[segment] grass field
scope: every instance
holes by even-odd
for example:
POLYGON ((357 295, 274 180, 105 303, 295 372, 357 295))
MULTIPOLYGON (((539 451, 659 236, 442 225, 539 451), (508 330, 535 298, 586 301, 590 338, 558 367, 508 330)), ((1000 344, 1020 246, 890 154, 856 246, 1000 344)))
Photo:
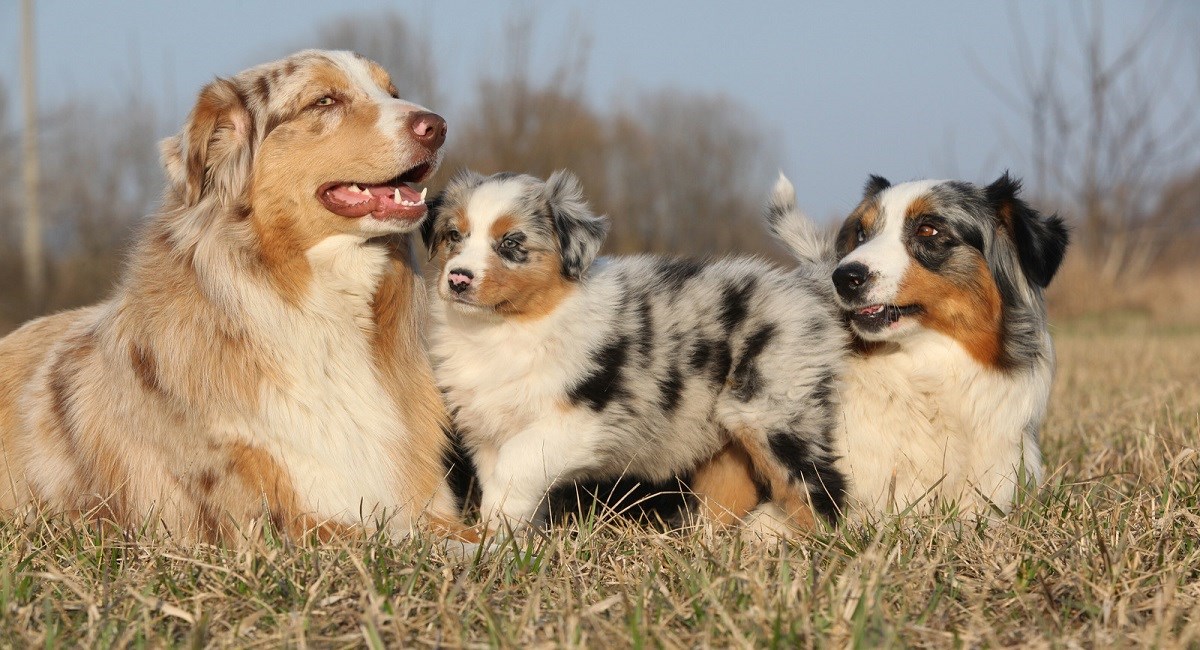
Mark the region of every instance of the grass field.
POLYGON ((518 550, 465 561, 449 560, 431 540, 371 541, 316 549, 296 547, 261 534, 235 548, 183 548, 152 539, 91 531, 63 522, 0 526, 4 557, 0 578, 0 642, 7 646, 66 645, 408 646, 413 645, 534 647, 855 646, 1200 646, 1200 331, 1124 328, 1120 333, 1083 323, 1058 330, 1060 369, 1043 441, 1049 480, 1006 520, 978 526, 939 517, 898 519, 874 528, 852 527, 785 545, 767 545, 729 535, 708 539, 698 533, 660 533, 595 521, 532 540, 518 550))

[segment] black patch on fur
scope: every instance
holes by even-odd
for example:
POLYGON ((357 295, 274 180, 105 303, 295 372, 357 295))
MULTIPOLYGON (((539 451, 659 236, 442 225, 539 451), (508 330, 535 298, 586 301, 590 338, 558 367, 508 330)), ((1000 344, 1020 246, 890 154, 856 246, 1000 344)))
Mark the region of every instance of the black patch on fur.
POLYGON ((654 334, 652 310, 651 303, 648 295, 643 295, 640 300, 637 313, 639 325, 638 329, 639 345, 639 350, 643 357, 650 361, 654 343, 654 334))
POLYGON ((1043 288, 1047 286, 1055 274, 1062 260, 1069 242, 1069 233, 1063 220, 1056 214, 1044 217, 1017 196, 1021 188, 1021 180, 1012 178, 1007 171, 984 190, 986 200, 996 212, 999 219, 1011 235, 1016 246, 1022 270, 1030 281, 1043 288))
POLYGON ((670 414, 674 412, 678 406, 681 399, 684 382, 683 376, 677 365, 672 364, 668 371, 666 376, 657 379, 657 384, 660 391, 660 406, 665 413, 670 414))
POLYGON ((891 187, 891 182, 882 176, 871 174, 864 185, 863 193, 865 198, 874 197, 887 188, 891 187))
POLYGON ((481 490, 477 479, 478 471, 463 443, 461 433, 456 430, 449 430, 445 432, 449 441, 443 456, 443 462, 448 482, 454 496, 459 512, 464 515, 471 511, 478 510, 481 496, 481 490))
POLYGON ((757 282, 754 278, 749 278, 739 285, 727 285, 724 289, 722 294, 720 311, 718 319, 728 335, 746 318, 748 311, 748 302, 755 289, 757 282))
POLYGON ((698 339, 693 345, 689 353, 689 364, 692 370, 699 371, 706 367, 712 352, 712 343, 702 339, 698 339))
POLYGON ((585 403, 596 412, 602 411, 613 399, 624 395, 623 380, 623 368, 628 357, 629 339, 624 336, 603 346, 591 359, 595 367, 591 373, 569 390, 568 395, 573 404, 585 403))
POLYGON ((426 215, 420 223, 419 230, 421 238, 429 253, 431 259, 436 252, 437 247, 440 242, 435 233, 435 227, 438 213, 443 204, 445 195, 443 191, 428 201, 426 215))
POLYGON ((714 384, 723 384, 728 377, 732 364, 732 355, 730 346, 727 340, 722 339, 715 342, 713 346, 710 369, 710 375, 711 379, 714 384))
POLYGON ((683 259, 671 259, 661 261, 657 269, 658 277, 664 288, 674 294, 679 292, 688 280, 698 275, 704 269, 704 264, 695 260, 683 259))
POLYGON ((757 367, 757 359, 776 334, 776 326, 769 323, 762 326, 746 339, 745 347, 732 375, 732 392, 735 397, 744 402, 748 402, 756 397, 762 388, 762 376, 757 367))
POLYGON ((793 480, 804 480, 808 487, 809 496, 814 509, 831 523, 836 523, 843 505, 845 489, 845 480, 841 473, 830 463, 826 463, 816 459, 810 454, 807 442, 802 438, 790 432, 779 432, 768 435, 768 443, 773 454, 788 470, 793 480))
POLYGON ((527 235, 522 232, 515 232, 504 236, 496 244, 495 249, 498 255, 507 261, 514 263, 525 263, 528 259, 528 252, 523 245, 527 239, 527 235), (506 240, 513 240, 517 245, 511 248, 505 248, 501 245, 506 240))
POLYGON ((547 496, 550 522, 568 524, 572 518, 583 518, 593 515, 600 516, 615 515, 623 519, 630 519, 644 525, 660 526, 666 529, 677 528, 681 523, 682 513, 694 511, 698 505, 693 495, 681 484, 679 479, 669 479, 660 483, 655 483, 630 477, 623 477, 614 481, 592 482, 566 482, 553 488, 547 496))
POLYGON ((836 375, 831 371, 824 374, 816 383, 811 393, 813 400, 823 405, 828 404, 833 396, 836 379, 836 375))

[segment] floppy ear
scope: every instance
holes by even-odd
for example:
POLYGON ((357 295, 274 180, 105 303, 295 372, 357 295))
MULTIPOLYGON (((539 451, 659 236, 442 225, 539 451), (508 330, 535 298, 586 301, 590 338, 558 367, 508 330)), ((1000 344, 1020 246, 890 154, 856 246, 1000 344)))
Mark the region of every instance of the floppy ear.
POLYGON ((985 188, 985 194, 988 202, 995 211, 1002 227, 1006 229, 1016 246, 1022 270, 1030 281, 1043 288, 1049 284, 1061 263, 1069 242, 1069 235, 1066 225, 1058 215, 1043 216, 1016 196, 1022 187, 1020 181, 1011 177, 1006 171, 1000 178, 985 188))
POLYGON ((434 258, 441 238, 437 233, 435 226, 438 215, 443 203, 442 198, 444 195, 444 191, 427 202, 427 212, 419 227, 420 235, 427 249, 430 261, 434 258))
POLYGON ((545 184, 544 195, 559 242, 562 260, 561 268, 563 275, 572 280, 578 280, 593 262, 608 232, 609 226, 607 217, 593 215, 583 196, 580 182, 574 174, 564 170, 553 172, 545 184))
POLYGON ((463 169, 455 174, 444 189, 436 196, 427 203, 427 215, 421 223, 420 228, 421 237, 427 248, 430 261, 435 257, 438 249, 445 237, 445 230, 441 222, 442 212, 449 206, 459 204, 466 200, 470 191, 486 180, 484 176, 471 170, 463 169))
POLYGON ((875 196, 884 190, 890 187, 891 183, 884 177, 872 174, 865 183, 863 193, 865 198, 870 198, 875 196))
POLYGON ((243 96, 232 81, 217 78, 202 90, 183 130, 178 134, 164 139, 160 145, 162 161, 170 183, 184 205, 190 207, 210 196, 216 197, 219 203, 228 205, 242 192, 250 172, 253 132, 253 118, 243 96))

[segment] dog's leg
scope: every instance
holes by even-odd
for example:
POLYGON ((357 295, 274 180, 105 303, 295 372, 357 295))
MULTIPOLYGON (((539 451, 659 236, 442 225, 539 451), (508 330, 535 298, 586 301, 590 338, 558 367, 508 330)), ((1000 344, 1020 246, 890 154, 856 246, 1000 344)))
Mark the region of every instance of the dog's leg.
POLYGON ((762 500, 750 458, 745 449, 736 443, 730 443, 695 470, 689 482, 689 488, 698 498, 701 507, 697 514, 702 522, 723 526, 736 524, 749 514, 762 500))
POLYGON ((569 477, 586 462, 589 455, 579 444, 572 448, 564 447, 559 426, 539 427, 535 426, 522 432, 505 442, 494 454, 482 453, 476 456, 479 467, 482 492, 481 501, 481 514, 490 531, 502 530, 505 523, 522 526, 537 523, 537 516, 549 490, 558 480, 569 477))
POLYGON ((804 441, 790 433, 775 433, 768 436, 767 432, 746 428, 740 428, 731 432, 735 441, 743 447, 755 471, 770 487, 772 501, 785 513, 792 523, 802 530, 813 530, 817 525, 809 495, 813 488, 807 485, 801 464, 809 461, 802 454, 799 458, 789 453, 779 453, 778 447, 784 446, 784 441, 777 441, 775 436, 787 436, 789 443, 799 442, 802 450, 804 441))

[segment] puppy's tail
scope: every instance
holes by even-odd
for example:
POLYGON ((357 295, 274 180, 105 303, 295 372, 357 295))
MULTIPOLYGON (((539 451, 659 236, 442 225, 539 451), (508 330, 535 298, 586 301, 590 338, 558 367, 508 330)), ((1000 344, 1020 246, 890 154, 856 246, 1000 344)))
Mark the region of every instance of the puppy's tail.
POLYGON ((803 266, 814 266, 821 267, 832 266, 834 259, 834 247, 830 237, 820 231, 806 215, 797 208, 795 190, 789 179, 781 172, 771 193, 765 212, 765 217, 769 230, 803 266))

